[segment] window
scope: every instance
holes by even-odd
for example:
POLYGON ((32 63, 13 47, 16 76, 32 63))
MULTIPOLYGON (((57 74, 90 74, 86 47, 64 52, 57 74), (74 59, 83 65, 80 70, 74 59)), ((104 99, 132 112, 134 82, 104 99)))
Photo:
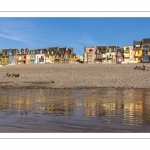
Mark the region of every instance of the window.
POLYGON ((102 56, 99 54, 97 54, 97 58, 100 58, 102 56))
POLYGON ((92 52, 94 51, 91 49, 89 49, 90 54, 92 52))

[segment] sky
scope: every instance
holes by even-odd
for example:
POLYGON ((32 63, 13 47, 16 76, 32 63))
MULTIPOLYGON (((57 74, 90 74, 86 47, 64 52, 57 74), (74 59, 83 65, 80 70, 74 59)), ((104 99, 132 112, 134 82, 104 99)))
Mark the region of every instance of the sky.
POLYGON ((63 47, 74 47, 74 53, 77 54, 83 55, 84 47, 92 46, 117 45, 123 48, 124 45, 132 45, 134 40, 141 40, 144 38, 150 38, 150 18, 136 18, 138 17, 132 18, 117 18, 110 17, 112 18, 102 17, 93 18, 87 17, 83 18, 77 17, 79 18, 71 17, 72 18, 66 17, 44 17, 42 18, 38 17, 32 18, 6 17, 2 17, 0 20, 0 48, 15 48, 19 49, 24 48, 35 49, 39 48, 54 47, 58 46, 63 47))

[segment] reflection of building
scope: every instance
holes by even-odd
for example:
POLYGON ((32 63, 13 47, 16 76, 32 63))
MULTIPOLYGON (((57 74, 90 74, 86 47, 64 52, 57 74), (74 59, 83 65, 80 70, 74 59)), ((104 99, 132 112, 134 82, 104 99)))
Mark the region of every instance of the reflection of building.
POLYGON ((117 97, 116 89, 113 89, 109 91, 104 89, 104 90, 99 93, 101 94, 98 94, 99 92, 95 90, 95 91, 97 94, 92 95, 89 93, 88 95, 84 95, 83 99, 84 113, 85 116, 104 116, 108 117, 115 116, 115 112, 122 107, 122 103, 121 98, 117 97))
POLYGON ((144 123, 149 124, 150 124, 150 93, 149 89, 145 90, 143 92, 145 96, 144 95, 143 106, 143 119, 144 123))
POLYGON ((0 95, 0 110, 7 110, 9 108, 9 104, 8 95, 0 95))
POLYGON ((50 113, 53 114, 60 114, 63 115, 61 114, 65 115, 63 114, 68 115, 72 115, 73 113, 74 108, 72 107, 76 104, 72 101, 66 100, 64 101, 63 101, 60 103, 54 103, 56 102, 49 104, 48 103, 45 107, 45 110, 50 113))
POLYGON ((142 123, 143 119, 143 110, 144 94, 144 90, 134 89, 125 89, 124 92, 124 99, 123 97, 124 101, 124 123, 134 125, 134 124, 138 124, 142 123))

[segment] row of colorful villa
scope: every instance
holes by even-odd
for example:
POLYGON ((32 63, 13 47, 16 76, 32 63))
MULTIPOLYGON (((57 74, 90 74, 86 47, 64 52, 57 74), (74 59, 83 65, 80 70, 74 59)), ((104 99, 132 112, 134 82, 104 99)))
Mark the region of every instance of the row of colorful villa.
POLYGON ((124 45, 124 48, 120 48, 119 46, 100 46, 88 47, 84 47, 84 63, 95 63, 99 62, 116 63, 118 64, 123 63, 134 63, 132 62, 141 63, 149 63, 150 61, 150 38, 146 38, 139 41, 133 41, 133 45, 124 45))
POLYGON ((19 50, 17 49, 0 49, 0 65, 17 64, 28 64, 49 63, 74 63, 78 61, 82 61, 89 64, 92 63, 97 63, 101 62, 114 63, 120 64, 121 63, 131 63, 129 62, 143 63, 147 62, 148 64, 150 61, 150 38, 146 38, 139 41, 133 41, 133 45, 124 45, 124 48, 120 48, 119 46, 102 46, 84 47, 84 52, 83 56, 77 55, 74 53, 74 49, 70 47, 70 48, 64 47, 66 48, 56 47, 48 47, 44 49, 38 49, 30 50, 27 48, 19 50))
POLYGON ((73 48, 69 47, 71 48, 64 47, 66 48, 60 48, 59 46, 57 47, 48 47, 44 49, 38 49, 30 50, 27 48, 23 49, 23 47, 21 50, 15 49, 0 49, 0 65, 17 64, 32 64, 53 63, 73 63, 80 59, 79 54, 77 57, 75 53, 73 53, 73 48))

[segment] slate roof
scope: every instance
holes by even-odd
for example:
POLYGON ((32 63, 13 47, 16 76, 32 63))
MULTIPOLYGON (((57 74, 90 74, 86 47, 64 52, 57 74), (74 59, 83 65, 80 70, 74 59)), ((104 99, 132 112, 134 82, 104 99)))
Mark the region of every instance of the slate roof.
POLYGON ((121 48, 118 46, 108 46, 108 48, 121 48))
POLYGON ((134 45, 141 45, 142 43, 142 41, 135 41, 134 39, 133 44, 134 45))
POLYGON ((143 45, 148 44, 150 44, 150 38, 144 38, 143 40, 142 38, 142 43, 143 45))
POLYGON ((102 53, 106 52, 107 46, 96 46, 96 53, 98 49, 101 50, 102 53))

